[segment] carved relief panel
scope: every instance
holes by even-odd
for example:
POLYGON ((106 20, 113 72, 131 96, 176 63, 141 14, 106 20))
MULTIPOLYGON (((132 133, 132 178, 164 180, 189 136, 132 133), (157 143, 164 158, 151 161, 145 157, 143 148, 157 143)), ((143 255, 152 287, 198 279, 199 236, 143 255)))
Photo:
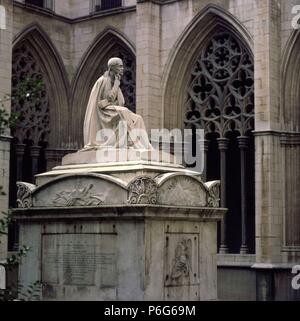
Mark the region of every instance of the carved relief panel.
POLYGON ((199 234, 189 233, 167 233, 165 241, 166 246, 165 251, 165 287, 180 286, 185 286, 195 285, 199 284, 199 234))

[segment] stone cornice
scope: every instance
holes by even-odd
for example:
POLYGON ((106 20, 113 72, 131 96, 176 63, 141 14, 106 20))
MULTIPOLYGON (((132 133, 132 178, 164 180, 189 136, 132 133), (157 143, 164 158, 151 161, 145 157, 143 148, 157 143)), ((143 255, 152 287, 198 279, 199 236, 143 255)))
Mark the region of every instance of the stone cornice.
POLYGON ((300 145, 300 133, 285 133, 281 135, 280 141, 282 145, 300 145))
POLYGON ((148 219, 161 220, 192 221, 190 222, 201 221, 220 221, 227 211, 227 209, 206 207, 185 207, 184 213, 180 214, 178 212, 183 208, 176 206, 154 205, 141 205, 137 204, 133 205, 126 205, 122 204, 120 205, 89 207, 87 214, 82 207, 72 207, 28 208, 18 208, 13 210, 15 217, 18 221, 34 221, 69 220, 83 218, 87 221, 104 220, 123 220, 127 221, 132 219, 140 221, 144 221, 148 219))
POLYGON ((73 24, 85 21, 87 20, 96 19, 107 16, 119 14, 136 11, 136 6, 121 7, 103 11, 95 12, 88 15, 75 18, 70 18, 60 15, 57 14, 53 11, 49 9, 41 8, 35 6, 14 1, 14 6, 17 7, 21 8, 24 10, 33 12, 47 17, 56 19, 56 20, 64 22, 69 24, 73 24))
POLYGON ((294 267, 293 266, 297 265, 297 262, 293 263, 292 262, 290 263, 256 263, 250 267, 253 269, 260 270, 290 270, 294 267))
POLYGON ((255 136, 261 136, 265 135, 272 136, 284 136, 282 135, 289 136, 299 136, 300 138, 300 132, 287 131, 271 130, 255 130, 252 132, 254 135, 255 136))
POLYGON ((266 130, 262 131, 253 131, 254 136, 275 136, 280 138, 280 141, 281 145, 300 145, 300 132, 295 132, 281 131, 269 130, 266 130))
POLYGON ((0 141, 3 142, 9 142, 10 143, 12 141, 13 137, 5 135, 0 135, 0 141))

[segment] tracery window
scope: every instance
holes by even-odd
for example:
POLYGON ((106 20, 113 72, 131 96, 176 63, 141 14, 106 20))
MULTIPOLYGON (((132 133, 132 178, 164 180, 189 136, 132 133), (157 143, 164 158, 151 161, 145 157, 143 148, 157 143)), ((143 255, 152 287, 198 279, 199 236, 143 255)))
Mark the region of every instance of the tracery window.
MULTIPOLYGON (((26 42, 22 42, 18 47, 13 50, 12 63, 12 112, 19 113, 19 117, 15 127, 12 131, 13 141, 11 150, 10 179, 10 206, 15 208, 16 192, 16 182, 19 181, 33 182, 35 175, 46 170, 45 150, 48 144, 48 139, 50 131, 49 98, 47 85, 42 68, 38 60, 34 51, 26 42)), ((17 244, 15 227, 13 227, 9 234, 9 239, 10 250, 14 249, 17 244)))
POLYGON ((201 128, 205 130, 206 144, 206 171, 204 175, 205 179, 210 180, 221 179, 221 206, 229 208, 229 213, 221 225, 219 240, 221 253, 234 252, 246 253, 254 251, 254 141, 252 133, 254 129, 254 74, 253 59, 247 47, 232 33, 223 30, 215 33, 201 51, 193 67, 187 92, 187 99, 185 107, 185 127, 194 129, 201 128))
POLYGON ((32 52, 29 47, 24 44, 14 50, 13 57, 12 86, 12 97, 18 97, 20 93, 27 89, 29 90, 25 97, 27 99, 13 99, 12 111, 20 113, 20 116, 13 132, 13 136, 17 139, 18 143, 22 144, 26 141, 30 142, 32 145, 37 146, 42 142, 46 142, 50 131, 49 124, 49 98, 43 74, 41 69, 32 52), (39 85, 39 88, 34 91, 34 96, 31 100, 32 90, 31 85, 35 86, 39 85))

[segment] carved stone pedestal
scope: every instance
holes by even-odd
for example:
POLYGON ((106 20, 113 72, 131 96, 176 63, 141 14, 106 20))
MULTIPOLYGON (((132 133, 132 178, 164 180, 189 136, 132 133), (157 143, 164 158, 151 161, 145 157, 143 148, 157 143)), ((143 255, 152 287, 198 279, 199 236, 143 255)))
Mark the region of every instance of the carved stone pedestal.
POLYGON ((20 226, 20 244, 32 247, 32 250, 20 266, 20 282, 25 285, 40 279, 43 283, 42 300, 217 300, 217 267, 216 262, 217 240, 217 222, 222 219, 225 210, 219 208, 218 181, 204 184, 196 173, 188 171, 179 166, 156 166, 140 162, 131 164, 120 164, 112 167, 103 165, 92 167, 88 165, 62 166, 37 177, 37 186, 19 182, 18 203, 20 207, 14 211, 20 226))

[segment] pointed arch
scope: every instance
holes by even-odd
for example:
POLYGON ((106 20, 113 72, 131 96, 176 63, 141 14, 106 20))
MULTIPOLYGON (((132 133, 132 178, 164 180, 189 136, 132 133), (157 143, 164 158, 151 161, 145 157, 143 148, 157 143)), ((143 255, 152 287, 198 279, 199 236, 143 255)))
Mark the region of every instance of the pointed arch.
POLYGON ((33 58, 39 66, 41 70, 50 99, 49 100, 49 117, 50 127, 48 147, 53 148, 58 148, 67 146, 68 142, 67 138, 69 137, 68 130, 69 89, 70 88, 65 68, 62 60, 56 48, 50 38, 40 25, 35 23, 28 26, 16 36, 13 42, 13 54, 19 48, 24 47, 29 49, 33 56, 33 58))
POLYGON ((290 257, 292 258, 300 248, 300 204, 299 199, 294 195, 299 195, 300 191, 299 173, 300 155, 300 54, 300 29, 293 31, 290 36, 285 47, 282 57, 281 77, 282 81, 281 104, 282 132, 290 132, 282 136, 283 160, 283 179, 284 183, 283 187, 285 208, 284 206, 284 245, 287 250, 295 249, 295 253, 291 252, 290 257))
POLYGON ((253 57, 253 39, 249 32, 237 18, 220 6, 214 5, 208 5, 196 15, 182 33, 171 51, 165 68, 163 74, 162 84, 163 88, 163 123, 165 128, 182 128, 184 98, 189 80, 190 72, 199 52, 207 42, 209 36, 221 29, 229 31, 245 45, 253 57))
POLYGON ((281 100, 282 112, 281 114, 282 118, 282 123, 283 129, 287 129, 291 131, 300 131, 300 54, 299 56, 300 48, 300 29, 296 30, 293 30, 287 42, 284 52, 283 51, 281 74, 283 83, 282 88, 282 102, 281 100))
POLYGON ((96 81, 104 72, 107 68, 107 60, 112 57, 113 54, 123 58, 122 56, 126 56, 127 65, 124 61, 125 72, 124 73, 124 79, 126 76, 126 71, 132 74, 132 81, 129 80, 126 84, 129 88, 129 91, 133 91, 132 96, 128 97, 125 91, 125 99, 128 107, 134 111, 135 107, 135 47, 126 37, 126 36, 113 27, 108 27, 98 35, 96 37, 83 56, 76 72, 72 85, 72 95, 71 104, 72 108, 71 117, 72 121, 71 130, 71 135, 74 140, 79 142, 83 142, 82 133, 78 128, 82 129, 87 104, 92 87, 96 81))
POLYGON ((169 129, 178 128, 204 129, 206 134, 205 169, 203 173, 204 180, 213 181, 220 179, 223 187, 221 195, 221 206, 228 208, 229 214, 222 223, 219 242, 221 251, 233 253, 253 253, 255 249, 255 210, 253 197, 254 193, 254 180, 244 180, 243 177, 254 177, 254 140, 250 133, 254 128, 254 80, 253 45, 251 36, 242 24, 231 14, 219 6, 209 5, 197 14, 181 35, 170 54, 163 76, 164 127, 169 129), (245 145, 248 150, 247 154, 240 151, 245 145), (247 190, 248 196, 243 192, 247 190))

